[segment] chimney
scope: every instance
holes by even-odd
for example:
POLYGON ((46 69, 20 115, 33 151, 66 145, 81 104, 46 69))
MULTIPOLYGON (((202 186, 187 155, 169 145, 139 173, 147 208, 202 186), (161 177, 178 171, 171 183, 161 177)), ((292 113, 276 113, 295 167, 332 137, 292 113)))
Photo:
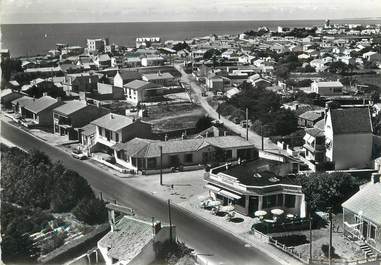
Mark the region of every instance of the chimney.
POLYGON ((110 113, 110 119, 114 119, 114 117, 112 113, 110 113))
POLYGON ((164 141, 167 141, 168 139, 168 134, 165 134, 164 139, 164 141))
POLYGON ((185 134, 183 133, 182 132, 181 139, 184 140, 184 138, 185 134))
POLYGON ((206 132, 205 137, 206 139, 208 136, 208 132, 206 132))
POLYGON ((375 184, 380 182, 381 174, 379 173, 372 173, 372 183, 375 184))
POLYGON ((47 92, 43 92, 43 96, 48 96, 48 93, 47 92))

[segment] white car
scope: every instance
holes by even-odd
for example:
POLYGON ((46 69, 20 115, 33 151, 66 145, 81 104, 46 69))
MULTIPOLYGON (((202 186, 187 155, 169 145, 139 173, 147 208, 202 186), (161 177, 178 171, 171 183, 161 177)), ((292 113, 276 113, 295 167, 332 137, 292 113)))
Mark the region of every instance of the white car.
POLYGON ((80 150, 76 149, 74 150, 73 150, 71 154, 72 154, 72 157, 80 160, 83 160, 87 158, 87 155, 80 150))

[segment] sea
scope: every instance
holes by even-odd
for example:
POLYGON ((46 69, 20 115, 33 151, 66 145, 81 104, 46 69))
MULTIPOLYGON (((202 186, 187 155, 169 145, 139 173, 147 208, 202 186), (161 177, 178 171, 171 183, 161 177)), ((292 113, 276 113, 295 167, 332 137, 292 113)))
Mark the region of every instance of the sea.
MULTIPOLYGON (((262 26, 265 26, 274 31, 278 26, 289 27, 306 27, 324 24, 324 20, 282 20, 280 21, 243 21, 173 22, 138 22, 116 23, 70 23, 60 24, 5 24, 1 25, 1 48, 9 50, 12 57, 16 57, 38 55, 45 55, 49 49, 54 49, 56 43, 64 43, 72 45, 86 46, 86 38, 100 38, 107 37, 113 43, 129 47, 134 47, 136 37, 159 37, 163 40, 183 40, 215 34, 219 35, 228 34, 238 34, 248 30, 255 30, 262 26)), ((333 20, 332 23, 379 24, 381 20, 359 20, 333 20)))

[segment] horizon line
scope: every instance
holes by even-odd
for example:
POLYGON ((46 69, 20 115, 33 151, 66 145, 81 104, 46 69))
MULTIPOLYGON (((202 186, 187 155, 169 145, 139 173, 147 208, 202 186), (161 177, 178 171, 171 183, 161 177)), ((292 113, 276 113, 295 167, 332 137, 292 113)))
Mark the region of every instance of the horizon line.
POLYGON ((298 19, 271 19, 267 20, 263 19, 255 19, 251 20, 245 19, 221 20, 182 20, 162 21, 158 20, 146 21, 99 21, 95 22, 93 21, 85 22, 81 21, 77 22, 30 22, 4 23, 0 23, 0 25, 23 25, 46 24, 98 24, 121 23, 177 23, 181 23, 204 22, 237 22, 264 21, 264 22, 277 21, 324 21, 328 19, 332 21, 341 20, 381 20, 381 17, 362 17, 358 18, 335 18, 331 19, 327 18, 323 18, 309 19, 311 18, 303 19, 304 18, 298 19))

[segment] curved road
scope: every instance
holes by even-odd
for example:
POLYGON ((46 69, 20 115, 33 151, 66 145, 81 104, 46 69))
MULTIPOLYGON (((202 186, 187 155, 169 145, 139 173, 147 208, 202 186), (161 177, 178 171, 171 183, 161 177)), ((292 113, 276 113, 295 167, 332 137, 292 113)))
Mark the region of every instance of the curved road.
MULTIPOLYGON (((61 150, 48 144, 13 126, 1 121, 1 136, 25 150, 37 149, 45 153, 54 161, 61 161, 66 167, 76 171, 82 176, 86 178, 90 185, 95 189, 125 205, 135 209, 137 213, 149 217, 153 216, 164 221, 168 222, 167 203, 149 194, 138 190, 122 182, 119 178, 107 173, 96 167, 85 162, 74 159, 68 154, 61 150)), ((214 225, 203 220, 178 207, 173 207, 172 212, 172 221, 177 227, 177 236, 198 253, 203 253, 202 257, 208 260, 209 264, 230 264, 234 265, 247 264, 281 264, 265 254, 254 248, 246 247, 244 242, 214 225)))

